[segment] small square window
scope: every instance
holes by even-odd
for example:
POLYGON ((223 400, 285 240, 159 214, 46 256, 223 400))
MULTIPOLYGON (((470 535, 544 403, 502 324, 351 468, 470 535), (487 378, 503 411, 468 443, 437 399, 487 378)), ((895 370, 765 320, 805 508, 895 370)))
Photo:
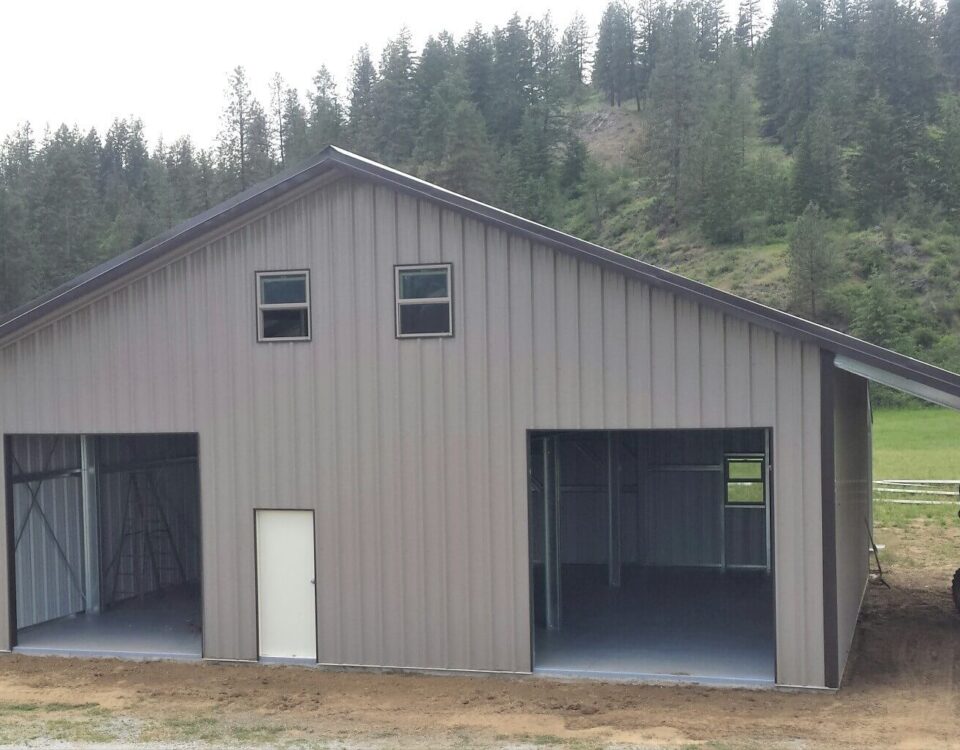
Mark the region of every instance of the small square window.
POLYGON ((765 504, 765 457, 761 454, 733 454, 725 456, 724 467, 725 489, 725 504, 735 506, 761 506, 765 504))
POLYGON ((451 266, 447 264, 396 266, 396 320, 397 336, 401 338, 451 336, 453 331, 452 320, 451 266))
POLYGON ((304 341, 310 339, 310 288, 308 271, 282 271, 278 272, 257 272, 258 336, 258 341, 304 341))

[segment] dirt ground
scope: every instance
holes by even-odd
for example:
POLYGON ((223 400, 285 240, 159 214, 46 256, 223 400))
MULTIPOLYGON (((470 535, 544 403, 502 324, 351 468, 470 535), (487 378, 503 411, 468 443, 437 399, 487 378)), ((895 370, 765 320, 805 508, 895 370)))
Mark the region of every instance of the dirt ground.
MULTIPOLYGON (((54 747, 106 743, 153 743, 154 747, 246 746, 360 748, 622 748, 854 748, 877 747, 913 750, 960 747, 960 617, 953 612, 945 559, 899 571, 894 567, 887 576, 891 589, 870 585, 846 682, 839 693, 792 692, 514 678, 330 672, 307 668, 68 659, 7 656, 0 658, 0 744, 54 747)), ((924 548, 925 529, 910 526, 883 532, 883 540, 898 549, 924 548)), ((960 549, 960 535, 956 528, 936 532, 953 538, 939 550, 960 549)))

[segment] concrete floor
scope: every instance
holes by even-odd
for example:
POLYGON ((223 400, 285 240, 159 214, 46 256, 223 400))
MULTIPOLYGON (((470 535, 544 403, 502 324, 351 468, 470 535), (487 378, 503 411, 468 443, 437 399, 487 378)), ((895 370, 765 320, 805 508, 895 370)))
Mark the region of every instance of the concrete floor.
POLYGON ((201 657, 201 603, 198 589, 194 587, 173 590, 145 597, 143 601, 131 598, 99 614, 82 613, 23 628, 18 631, 15 652, 50 655, 97 656, 132 658, 197 659, 201 657))
POLYGON ((535 628, 534 661, 536 672, 552 674, 589 674, 600 677, 674 679, 723 684, 771 684, 775 678, 775 653, 772 578, 761 571, 722 571, 710 569, 624 567, 621 589, 608 588, 605 566, 564 565, 562 571, 562 617, 560 630, 549 631, 540 626, 535 628))

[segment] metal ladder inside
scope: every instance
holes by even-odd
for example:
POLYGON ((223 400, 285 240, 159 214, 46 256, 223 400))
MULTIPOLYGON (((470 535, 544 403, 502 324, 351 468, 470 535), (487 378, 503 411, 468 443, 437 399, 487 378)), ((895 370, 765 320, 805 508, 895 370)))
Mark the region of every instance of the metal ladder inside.
POLYGON ((105 579, 112 571, 111 602, 136 597, 142 601, 146 594, 155 591, 161 592, 166 586, 186 583, 187 576, 169 525, 155 477, 149 473, 130 472, 127 489, 124 499, 120 540, 113 557, 105 572, 105 579))

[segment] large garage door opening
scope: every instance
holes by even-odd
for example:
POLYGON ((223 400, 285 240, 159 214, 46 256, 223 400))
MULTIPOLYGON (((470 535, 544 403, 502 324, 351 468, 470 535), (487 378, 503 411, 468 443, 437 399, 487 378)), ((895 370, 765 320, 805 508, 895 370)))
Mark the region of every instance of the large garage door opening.
POLYGON ((765 429, 530 432, 530 540, 533 593, 533 662, 535 672, 622 677, 682 679, 721 683, 772 683, 775 679, 775 637, 771 539, 770 435, 765 429))
POLYGON ((6 508, 11 551, 12 627, 15 651, 30 653, 190 659, 202 656, 199 475, 197 435, 191 434, 130 435, 8 435, 4 442, 8 483, 6 508))

